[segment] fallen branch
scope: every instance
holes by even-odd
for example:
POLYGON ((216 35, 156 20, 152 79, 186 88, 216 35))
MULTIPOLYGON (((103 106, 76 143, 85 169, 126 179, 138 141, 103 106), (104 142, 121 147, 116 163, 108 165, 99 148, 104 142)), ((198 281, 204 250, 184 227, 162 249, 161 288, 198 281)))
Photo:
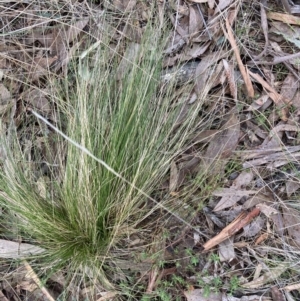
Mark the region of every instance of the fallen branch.
POLYGON ((233 221, 227 226, 217 235, 208 241, 203 245, 204 249, 204 252, 209 250, 224 241, 232 236, 239 231, 248 224, 257 216, 258 216, 260 212, 260 208, 256 208, 251 211, 252 212, 246 213, 248 212, 243 212, 233 221))

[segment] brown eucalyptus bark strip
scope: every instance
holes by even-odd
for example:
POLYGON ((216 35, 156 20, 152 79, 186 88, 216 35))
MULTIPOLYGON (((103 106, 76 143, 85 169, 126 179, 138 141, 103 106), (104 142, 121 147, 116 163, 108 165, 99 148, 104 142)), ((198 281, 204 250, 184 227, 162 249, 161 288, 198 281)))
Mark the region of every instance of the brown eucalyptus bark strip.
POLYGON ((251 212, 247 213, 248 212, 243 212, 233 221, 227 226, 217 235, 208 241, 203 245, 204 249, 204 251, 207 251, 224 241, 236 233, 252 221, 255 217, 259 215, 260 211, 260 209, 258 208, 254 208, 251 212))

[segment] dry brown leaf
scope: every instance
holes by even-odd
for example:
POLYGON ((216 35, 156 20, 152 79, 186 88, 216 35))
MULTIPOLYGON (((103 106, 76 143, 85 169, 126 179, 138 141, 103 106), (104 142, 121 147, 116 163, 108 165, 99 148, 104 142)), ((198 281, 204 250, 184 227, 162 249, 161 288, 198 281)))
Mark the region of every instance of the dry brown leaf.
POLYGON ((237 91, 236 82, 234 76, 234 71, 233 66, 229 66, 227 60, 223 59, 223 63, 227 80, 229 85, 229 88, 231 95, 236 102, 237 100, 237 91))
POLYGON ((188 35, 189 37, 188 28, 188 20, 190 20, 186 16, 182 19, 181 20, 180 25, 178 21, 178 20, 174 18, 173 14, 169 13, 168 15, 172 24, 174 27, 179 36, 184 40, 185 44, 189 44, 188 35))
MULTIPOLYGON (((189 14, 189 8, 187 4, 187 3, 175 0, 176 1, 172 0, 174 1, 169 1, 169 5, 171 9, 172 8, 174 12, 178 13, 179 15, 188 16, 189 14)), ((158 1, 163 9, 165 10, 164 6, 163 1, 158 1)))
POLYGON ((213 80, 210 79, 217 75, 222 71, 217 68, 216 69, 215 65, 219 60, 226 56, 226 52, 224 51, 219 51, 211 54, 206 55, 197 66, 195 77, 195 91, 200 97, 202 94, 206 95, 212 87, 213 85, 213 80))
POLYGON ((5 296, 2 291, 1 289, 0 292, 0 300, 3 301, 9 301, 5 296))
POLYGON ((251 171, 249 172, 243 171, 233 182, 233 183, 229 189, 225 190, 226 188, 221 189, 217 191, 214 191, 213 194, 214 195, 222 196, 222 198, 218 203, 213 210, 214 211, 216 212, 232 206, 238 202, 243 196, 247 196, 250 194, 249 193, 242 190, 242 187, 249 185, 253 178, 253 175, 251 171))
POLYGON ((275 20, 283 22, 288 24, 299 25, 300 23, 300 17, 288 14, 281 13, 275 12, 268 12, 267 15, 268 18, 272 20, 275 20))
POLYGON ((300 283, 294 283, 296 284, 289 285, 284 287, 283 289, 288 292, 292 291, 293 290, 300 290, 300 283))
POLYGON ((294 245, 300 248, 300 212, 297 210, 286 205, 286 206, 282 208, 284 225, 285 229, 288 231, 289 237, 294 245))
POLYGON ((269 43, 268 26, 267 16, 266 13, 264 5, 261 1, 260 3, 261 21, 261 27, 263 30, 264 35, 265 39, 265 43, 263 51, 257 56, 256 55, 255 59, 259 59, 260 58, 266 54, 269 43))
POLYGON ((242 75, 243 79, 245 83, 249 98, 253 98, 254 96, 254 91, 252 83, 250 77, 248 73, 248 70, 244 65, 242 61, 240 56, 240 52, 233 35, 231 26, 230 26, 228 18, 226 18, 226 27, 227 33, 224 28, 223 30, 224 34, 230 43, 235 55, 238 65, 240 71, 242 75))
MULTIPOLYGON (((299 126, 290 124, 285 124, 280 122, 280 123, 273 128, 270 132, 269 134, 269 138, 267 139, 272 140, 275 136, 275 138, 278 142, 282 142, 279 140, 281 139, 281 135, 278 134, 281 132, 287 132, 285 131, 293 132, 297 133, 299 130, 299 126)), ((265 145, 264 142, 262 146, 265 146, 267 143, 269 146, 270 142, 269 140, 265 145)), ((272 145, 275 146, 275 144, 272 145)))
POLYGON ((51 113, 51 106, 48 99, 47 99, 46 95, 48 95, 48 93, 45 89, 44 91, 39 89, 31 88, 33 89, 26 90, 21 96, 24 101, 32 107, 39 111, 37 112, 43 113, 44 117, 51 113))
POLYGON ((179 174, 177 166, 175 162, 173 161, 171 162, 170 171, 170 177, 169 188, 169 192, 171 193, 175 191, 178 185, 179 174))
POLYGON ((194 290, 184 291, 185 298, 186 296, 187 301, 222 301, 222 295, 219 293, 210 293, 208 297, 204 297, 205 294, 203 290, 201 289, 192 289, 194 290))
POLYGON ((286 99, 291 100, 293 99, 299 87, 299 83, 298 81, 293 74, 289 73, 284 80, 281 88, 281 92, 280 93, 282 97, 286 99))
POLYGON ((211 141, 216 134, 218 134, 219 131, 217 130, 204 130, 194 136, 192 141, 196 144, 197 143, 206 143, 211 141))
POLYGON ((285 181, 286 192, 288 197, 289 197, 294 193, 300 188, 300 184, 299 181, 293 180, 288 179, 288 180, 285 181))
POLYGON ((26 37, 26 41, 28 44, 32 44, 38 41, 42 45, 46 48, 50 48, 53 43, 53 35, 52 33, 48 34, 44 34, 40 33, 37 31, 32 31, 32 33, 26 37))
POLYGON ((203 26, 203 22, 199 13, 199 10, 194 6, 190 6, 189 9, 189 32, 190 36, 193 36, 199 33, 203 26))
POLYGON ((42 292, 46 299, 50 301, 55 301, 55 300, 51 295, 47 289, 45 287, 40 279, 34 271, 27 261, 23 261, 23 263, 27 270, 26 278, 28 279, 28 278, 33 280, 42 292))
MULTIPOLYGON (((246 190, 238 189, 224 188, 220 188, 216 190, 213 193, 214 196, 224 196, 228 197, 237 196, 241 198, 241 197, 246 196, 253 194, 255 194, 258 192, 255 190, 246 190)), ((220 209, 216 210, 213 211, 220 211, 220 209)), ((227 207, 228 206, 224 207, 227 208, 227 207)))
POLYGON ((197 3, 206 3, 210 0, 189 0, 190 2, 197 3))
POLYGON ((292 43, 297 47, 299 48, 300 44, 299 38, 300 36, 300 28, 297 26, 293 26, 279 22, 274 22, 276 21, 272 22, 272 26, 269 30, 270 33, 274 33, 279 35, 283 37, 286 40, 292 43))
POLYGON ((272 195, 271 194, 267 195, 262 193, 263 192, 257 192, 254 196, 247 200, 243 205, 243 209, 248 209, 253 207, 259 204, 264 203, 269 204, 273 204, 274 200, 272 195))
POLYGON ((2 115, 9 111, 10 108, 15 104, 15 100, 11 98, 11 94, 9 90, 6 88, 4 84, 0 83, 0 115, 2 115))
POLYGON ((203 159, 204 166, 210 175, 220 174, 223 170, 226 163, 237 146, 239 138, 240 130, 240 123, 235 112, 230 115, 229 119, 220 130, 220 132, 214 136, 212 140, 209 144, 203 159))
POLYGON ((232 2, 234 2, 234 0, 220 0, 217 6, 216 12, 218 12, 226 8, 231 5, 232 2))
POLYGON ((266 297, 259 295, 244 296, 240 298, 236 298, 232 296, 229 295, 228 294, 227 299, 223 300, 226 301, 273 301, 270 297, 266 297))
POLYGON ((136 0, 114 0, 112 1, 104 1, 104 7, 111 10, 122 12, 122 13, 130 11, 136 6, 136 0))
POLYGON ((269 96, 265 94, 263 95, 257 99, 253 101, 253 103, 249 106, 248 110, 251 111, 255 111, 261 108, 263 109, 261 110, 265 110, 271 103, 269 96))
POLYGON ((268 94, 272 99, 276 105, 277 106, 281 109, 281 115, 282 113, 281 119, 285 121, 288 119, 288 115, 287 117, 288 112, 288 108, 283 107, 286 106, 290 104, 291 102, 291 100, 284 97, 277 93, 275 89, 270 86, 259 74, 253 73, 249 71, 249 73, 253 79, 254 78, 257 81, 266 89, 268 94))
POLYGON ((190 60, 193 58, 197 58, 204 54, 210 45, 210 42, 202 45, 194 43, 189 47, 186 49, 184 49, 184 51, 179 57, 181 62, 188 61, 186 60, 190 60))
POLYGON ((276 158, 281 157, 286 155, 284 154, 290 154, 300 151, 300 145, 296 145, 298 146, 288 146, 282 147, 282 146, 274 148, 264 149, 254 149, 250 151, 242 151, 241 153, 241 157, 244 159, 242 160, 247 160, 255 158, 261 158, 267 156, 275 156, 276 158))
POLYGON ((259 204, 257 204, 256 207, 260 209, 260 210, 266 217, 270 218, 271 216, 279 213, 276 209, 263 203, 259 204))
POLYGON ((140 48, 140 44, 135 43, 131 42, 132 43, 129 43, 124 55, 117 69, 117 76, 118 80, 120 80, 126 76, 128 75, 129 70, 130 70, 132 65, 135 61, 138 55, 140 48))
POLYGON ((246 123, 247 126, 249 130, 253 131, 254 134, 259 137, 263 139, 266 139, 268 135, 267 130, 258 126, 257 124, 250 122, 252 121, 247 120, 246 123))
POLYGON ((281 274, 285 272, 288 267, 282 264, 279 264, 276 268, 272 269, 264 274, 264 275, 252 281, 241 285, 242 287, 250 289, 255 289, 260 287, 264 285, 277 279, 281 274))
POLYGON ((213 10, 214 6, 216 1, 214 0, 208 0, 208 5, 211 10, 213 10))
POLYGON ((263 228, 265 224, 265 219, 264 219, 260 216, 259 215, 256 219, 249 224, 244 227, 243 230, 244 230, 241 236, 244 237, 248 238, 256 236, 263 228))
POLYGON ((292 102, 293 106, 297 108, 298 109, 300 109, 300 91, 297 91, 292 100, 292 102))
POLYGON ((262 243, 268 238, 269 234, 268 233, 264 233, 258 237, 255 242, 254 245, 258 245, 262 243))
POLYGON ((283 292, 279 291, 279 289, 275 286, 271 288, 271 290, 273 301, 285 301, 285 296, 284 298, 283 292))
POLYGON ((24 65, 24 68, 28 71, 29 75, 28 77, 30 80, 31 81, 35 81, 39 79, 44 76, 48 76, 50 72, 49 69, 51 64, 57 61, 58 57, 56 56, 52 57, 46 58, 37 58, 32 61, 30 65, 24 65))
POLYGON ((227 239, 219 244, 218 252, 219 256, 221 262, 224 262, 229 261, 235 258, 236 256, 234 249, 233 240, 231 239, 227 239))
POLYGON ((54 57, 55 56, 57 55, 59 63, 57 69, 66 65, 70 59, 70 55, 71 53, 69 50, 69 45, 72 41, 74 44, 73 48, 77 43, 74 43, 74 42, 82 31, 84 27, 88 24, 89 20, 89 18, 84 18, 71 25, 66 31, 64 28, 56 31, 53 31, 52 36, 53 34, 53 42, 50 48, 51 49, 51 53, 54 57))

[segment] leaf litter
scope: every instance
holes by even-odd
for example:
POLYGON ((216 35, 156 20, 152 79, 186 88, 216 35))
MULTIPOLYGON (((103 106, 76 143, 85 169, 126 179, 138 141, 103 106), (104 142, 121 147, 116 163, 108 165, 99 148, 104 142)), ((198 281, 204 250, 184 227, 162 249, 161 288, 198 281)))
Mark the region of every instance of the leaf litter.
MULTIPOLYGON (((297 10, 287 1, 252 3, 245 1, 195 1, 158 1, 158 12, 161 16, 166 13, 173 28, 164 52, 162 83, 177 81, 178 95, 182 85, 193 86, 193 94, 182 98, 182 113, 178 118, 177 128, 188 117, 194 102, 204 102, 207 111, 199 112, 199 117, 207 121, 207 129, 196 127, 191 139, 193 147, 186 153, 174 158, 169 167, 170 171, 165 190, 184 207, 180 215, 188 216, 199 232, 186 228, 167 229, 171 234, 161 247, 166 250, 161 257, 166 266, 151 268, 153 262, 143 262, 134 269, 144 275, 139 281, 147 284, 150 296, 163 279, 171 279, 175 275, 185 279, 185 284, 170 285, 166 290, 172 294, 179 288, 187 300, 267 300, 284 301, 283 293, 290 300, 298 300, 300 276, 297 272, 299 259, 299 195, 299 107, 299 17, 292 14, 297 10), (181 200, 192 179, 202 179, 190 205, 181 200), (232 292, 231 275, 240 278, 240 285, 232 292), (201 190, 205 191, 205 185, 212 186, 205 197, 197 198, 201 190), (206 297, 207 287, 214 287, 218 292, 210 291, 210 297, 206 297), (194 269, 187 268, 192 258, 194 263, 194 269), (220 261, 210 259, 217 254, 220 261), (215 284, 219 277, 222 285, 215 284), (198 208, 199 203, 204 207, 203 211, 198 208)), ((51 99, 50 81, 66 75, 70 62, 80 54, 85 54, 89 35, 96 37, 94 48, 110 35, 108 42, 112 51, 121 54, 118 69, 120 78, 124 77, 135 57, 143 31, 143 23, 150 18, 147 5, 139 1, 123 1, 104 1, 104 6, 81 3, 63 8, 56 14, 49 4, 34 1, 34 9, 30 11, 25 3, 13 5, 7 1, 1 5, 2 40, 0 46, 0 112, 3 124, 2 135, 8 135, 12 122, 17 126, 20 140, 29 150, 35 147, 41 154, 26 153, 41 194, 45 195, 45 185, 51 181, 44 163, 52 165, 65 156, 64 147, 53 136, 52 155, 47 150, 47 128, 42 132, 28 116, 28 107, 57 123, 57 111, 51 99), (106 10, 126 17, 117 24, 100 17, 106 10), (28 137, 36 137, 31 142, 28 137)), ((23 297, 30 291, 39 301, 46 295, 35 276, 14 280, 18 269, 9 274, 1 268, 3 279, 0 292, 7 300, 17 293, 23 297)), ((51 294, 55 296, 64 283, 53 276, 51 294)), ((118 294, 113 291, 98 295, 98 301, 113 298, 118 294)), ((3 251, 10 247, 16 248, 16 242, 3 239, 3 251)), ((87 287, 81 287, 81 297, 89 293, 87 287)), ((120 269, 126 270, 130 266, 120 264, 120 269)), ((19 248, 26 247, 26 243, 20 241, 19 248)))

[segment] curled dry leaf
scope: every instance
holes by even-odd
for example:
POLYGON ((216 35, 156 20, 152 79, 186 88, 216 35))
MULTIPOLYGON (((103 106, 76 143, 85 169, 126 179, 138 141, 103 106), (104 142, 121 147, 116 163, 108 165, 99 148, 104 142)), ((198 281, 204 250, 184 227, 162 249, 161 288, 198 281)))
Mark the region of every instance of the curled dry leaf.
POLYGON ((254 289, 258 288, 264 285, 277 279, 281 274, 285 272, 288 267, 286 265, 280 264, 276 267, 277 268, 272 269, 264 274, 264 275, 252 281, 241 285, 243 288, 254 289))
MULTIPOLYGON (((233 183, 229 189, 225 190, 226 188, 221 189, 217 191, 214 191, 213 194, 214 195, 222 196, 222 198, 218 203, 213 210, 214 211, 220 211, 224 209, 232 206, 238 202, 243 196, 248 196, 250 192, 244 191, 243 191, 242 187, 249 185, 253 178, 253 175, 251 171, 247 172, 243 171, 233 182, 233 183)), ((251 194, 255 194, 254 190, 251 194)))

